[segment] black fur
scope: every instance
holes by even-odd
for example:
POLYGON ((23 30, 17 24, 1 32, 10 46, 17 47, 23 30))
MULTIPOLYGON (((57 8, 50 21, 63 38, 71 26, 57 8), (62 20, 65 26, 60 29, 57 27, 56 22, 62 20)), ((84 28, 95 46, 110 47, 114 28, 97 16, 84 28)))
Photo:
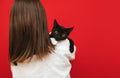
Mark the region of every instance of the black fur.
POLYGON ((73 40, 72 40, 69 38, 68 38, 70 42, 70 48, 69 49, 71 53, 74 51, 74 44, 73 40))
POLYGON ((13 62, 14 65, 17 66, 17 62, 13 62))
POLYGON ((74 43, 72 39, 68 38, 68 37, 70 33, 73 29, 73 27, 69 28, 66 28, 58 24, 56 20, 54 20, 54 24, 51 34, 49 35, 51 38, 55 38, 56 41, 60 41, 63 40, 68 39, 70 43, 69 49, 71 53, 74 51, 74 43))

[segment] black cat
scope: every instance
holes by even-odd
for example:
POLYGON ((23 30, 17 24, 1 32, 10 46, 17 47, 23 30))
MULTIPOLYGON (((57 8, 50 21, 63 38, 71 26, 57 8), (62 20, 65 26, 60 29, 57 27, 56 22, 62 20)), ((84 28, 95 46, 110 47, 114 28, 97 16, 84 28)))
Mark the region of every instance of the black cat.
POLYGON ((74 43, 72 39, 68 38, 68 37, 70 33, 73 29, 73 27, 69 28, 66 28, 58 24, 56 20, 54 20, 54 25, 51 33, 50 36, 49 34, 50 38, 55 38, 56 41, 59 41, 63 40, 68 39, 70 43, 69 49, 71 53, 74 51, 74 43))

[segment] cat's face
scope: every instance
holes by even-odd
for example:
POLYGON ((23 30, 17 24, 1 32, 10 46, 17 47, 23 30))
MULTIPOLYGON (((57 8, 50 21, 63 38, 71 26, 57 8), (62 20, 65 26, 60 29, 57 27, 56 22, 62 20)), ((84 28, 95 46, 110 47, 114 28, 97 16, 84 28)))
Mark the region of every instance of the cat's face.
POLYGON ((57 40, 58 41, 64 40, 68 37, 70 33, 73 29, 73 27, 71 28, 64 28, 64 27, 59 25, 56 20, 54 20, 54 24, 51 34, 51 36, 57 40))

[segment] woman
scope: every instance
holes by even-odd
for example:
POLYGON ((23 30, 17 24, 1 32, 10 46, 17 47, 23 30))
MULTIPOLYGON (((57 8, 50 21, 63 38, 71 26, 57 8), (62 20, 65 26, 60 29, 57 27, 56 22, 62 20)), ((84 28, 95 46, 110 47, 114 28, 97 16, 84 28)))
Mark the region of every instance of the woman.
POLYGON ((61 50, 63 49, 58 47, 61 46, 65 45, 64 46, 63 48, 68 46, 70 42, 66 41, 62 42, 64 43, 59 43, 59 44, 60 45, 56 47, 53 45, 59 45, 55 43, 55 40, 53 39, 50 40, 47 25, 47 23, 45 11, 40 1, 38 0, 15 0, 15 1, 13 4, 13 5, 10 16, 10 28, 9 32, 10 34, 9 38, 10 46, 10 57, 11 69, 13 78, 49 78, 47 77, 56 78, 70 78, 69 71, 70 73, 71 63, 70 65, 69 60, 70 56, 73 60, 75 51, 72 55, 69 51, 69 49, 61 50), (62 55, 61 52, 61 51, 63 51, 62 55), (52 43, 51 41, 52 40, 52 43))

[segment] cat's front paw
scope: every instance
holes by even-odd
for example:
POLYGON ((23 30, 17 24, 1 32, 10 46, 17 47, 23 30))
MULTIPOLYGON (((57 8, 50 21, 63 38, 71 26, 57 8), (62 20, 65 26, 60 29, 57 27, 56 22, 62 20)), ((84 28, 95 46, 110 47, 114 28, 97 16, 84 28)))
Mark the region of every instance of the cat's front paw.
POLYGON ((70 48, 70 52, 73 53, 74 49, 74 46, 71 46, 70 48))

